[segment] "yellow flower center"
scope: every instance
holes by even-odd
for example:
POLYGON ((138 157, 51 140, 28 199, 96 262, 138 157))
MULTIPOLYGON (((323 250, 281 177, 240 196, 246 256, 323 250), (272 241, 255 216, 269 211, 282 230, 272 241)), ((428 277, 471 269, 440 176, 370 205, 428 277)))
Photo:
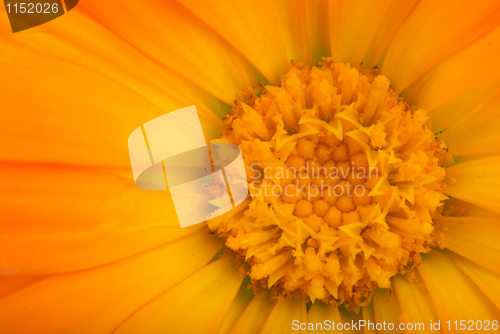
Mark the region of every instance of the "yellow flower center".
POLYGON ((273 296, 279 298, 288 295, 339 304, 344 302, 353 309, 370 302, 373 289, 390 287, 390 278, 398 273, 408 274, 421 262, 420 253, 428 253, 435 243, 433 217, 442 210, 444 167, 446 160, 446 148, 443 143, 436 142, 433 133, 424 125, 428 119, 424 110, 409 107, 391 90, 389 80, 374 69, 357 69, 325 57, 323 62, 313 67, 293 63, 289 72, 282 76, 281 87, 265 86, 259 95, 249 91, 242 93, 241 100, 226 118, 226 126, 221 137, 223 141, 239 145, 246 165, 250 195, 247 201, 229 214, 210 220, 207 226, 226 240, 226 245, 242 257, 249 265, 248 273, 255 288, 270 288, 273 296))

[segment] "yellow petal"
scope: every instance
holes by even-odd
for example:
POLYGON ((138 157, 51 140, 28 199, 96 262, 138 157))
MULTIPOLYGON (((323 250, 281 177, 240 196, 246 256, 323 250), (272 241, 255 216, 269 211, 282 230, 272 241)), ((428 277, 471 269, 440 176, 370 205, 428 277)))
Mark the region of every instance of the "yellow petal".
POLYGON ((500 244, 498 241, 500 238, 500 217, 442 217, 435 220, 436 228, 444 231, 445 247, 450 250, 500 275, 500 244))
POLYGON ((258 296, 254 297, 250 303, 245 309, 232 328, 230 332, 232 334, 248 334, 259 333, 261 329, 268 317, 274 306, 274 303, 270 301, 270 297, 266 295, 264 296, 258 296))
POLYGON ((439 63, 451 56, 488 32, 498 24, 498 16, 500 12, 500 4, 495 0, 484 1, 477 3, 466 0, 457 0, 454 6, 450 6, 447 1, 421 0, 395 36, 385 58, 382 73, 390 78, 397 93, 402 91, 439 63))
POLYGON ((367 0, 352 1, 348 0, 340 0, 330 2, 330 15, 329 19, 330 27, 330 43, 332 57, 337 61, 348 62, 353 66, 357 66, 361 63, 367 52, 380 24, 386 13, 390 5, 392 0, 384 0, 373 3, 373 1, 367 0))
MULTIPOLYGON (((393 287, 401 310, 401 322, 407 324, 411 323, 414 329, 418 327, 422 333, 436 333, 430 327, 430 323, 438 320, 430 298, 428 293, 425 289, 420 279, 418 281, 410 283, 402 275, 395 275, 392 280, 393 287)), ((411 332, 409 328, 407 332, 411 332)))
POLYGON ((314 1, 306 1, 307 40, 308 46, 308 50, 310 51, 317 61, 321 61, 322 57, 326 57, 331 55, 330 43, 329 12, 329 0, 318 0, 314 1))
POLYGON ((362 313, 362 317, 365 322, 366 326, 363 326, 363 334, 377 334, 378 332, 375 327, 376 323, 374 312, 374 307, 373 302, 372 304, 362 307, 361 311, 362 313))
POLYGON ((500 214, 496 212, 491 211, 470 203, 464 202, 462 202, 462 206, 463 205, 465 209, 465 213, 461 216, 479 217, 486 216, 499 216, 500 214))
POLYGON ((341 317, 341 322, 343 323, 344 327, 343 332, 344 334, 357 333, 361 334, 363 333, 363 329, 361 329, 359 325, 355 326, 354 325, 358 324, 361 319, 362 321, 362 316, 359 314, 353 313, 355 312, 347 311, 344 307, 340 307, 339 310, 341 317))
POLYGON ((498 204, 500 200, 500 156, 493 156, 464 162, 453 166, 446 169, 446 179, 447 187, 444 189, 446 194, 454 197, 474 204, 492 211, 500 213, 500 208, 498 204))
POLYGON ((239 292, 234 299, 231 305, 218 333, 221 334, 225 334, 229 333, 234 325, 242 314, 253 298, 253 290, 249 288, 247 283, 244 281, 240 288, 239 292))
POLYGON ((500 310, 500 276, 471 261, 468 260, 450 251, 444 251, 443 253, 454 262, 456 266, 462 270, 477 286, 495 305, 500 310))
POLYGON ((307 314, 307 323, 314 323, 314 331, 308 331, 314 333, 331 333, 334 329, 336 333, 343 333, 343 330, 337 330, 337 324, 342 322, 339 311, 338 307, 332 305, 328 305, 324 303, 319 301, 315 301, 312 305, 307 314), (318 325, 316 330, 316 323, 321 323, 322 327, 318 325))
POLYGON ((441 329, 446 333, 456 333, 452 324, 451 331, 445 321, 466 320, 489 320, 498 319, 500 314, 494 306, 475 284, 454 265, 452 261, 439 251, 433 250, 430 254, 423 256, 424 262, 417 268, 436 310, 437 315, 441 322, 441 329))
POLYGON ((500 105, 500 94, 497 94, 489 100, 482 106, 473 111, 463 118, 446 129, 442 134, 444 138, 451 155, 456 156, 495 154, 500 154, 500 148, 498 144, 500 141, 500 115, 498 112, 500 105))
MULTIPOLYGON (((399 327, 400 319, 400 314, 401 314, 398 302, 394 296, 390 296, 387 289, 379 289, 374 290, 373 302, 374 314, 376 323, 383 323, 384 321, 388 324, 390 323, 394 325, 394 330, 399 327)), ((391 333, 394 331, 389 329, 389 325, 387 325, 386 329, 379 330, 379 333, 384 334, 391 333)))
POLYGON ((428 110, 428 115, 432 122, 432 130, 436 133, 445 129, 459 121, 482 106, 483 104, 500 91, 500 80, 468 91, 458 96, 431 110, 428 110))
POLYGON ((63 166, 49 166, 45 165, 4 163, 0 167, 2 218, 0 222, 0 274, 7 275, 29 274, 36 275, 82 269, 103 264, 136 254, 181 237, 192 233, 203 226, 203 224, 180 230, 171 198, 166 191, 149 191, 137 188, 133 180, 115 175, 111 171, 63 166))
POLYGON ((258 74, 250 63, 245 59, 226 41, 211 28, 193 16, 190 12, 174 1, 155 2, 142 6, 136 6, 134 2, 126 3, 118 1, 108 1, 104 2, 95 0, 82 2, 77 8, 87 11, 105 26, 133 46, 149 57, 185 77, 211 94, 228 103, 233 103, 238 91, 246 87, 258 74))
POLYGON ((214 262, 200 270, 190 277, 146 305, 126 321, 115 333, 129 333, 133 334, 140 333, 213 333, 218 333, 223 321, 245 275, 235 269, 233 263, 234 257, 227 256, 214 262))
MULTIPOLYGON (((192 235, 133 257, 107 265, 84 271, 50 277, 5 298, 0 301, 0 332, 12 334, 23 333, 35 333, 39 334, 50 333, 110 333, 132 314, 158 296, 176 284, 189 281, 192 273, 206 265, 222 246, 220 239, 207 235, 205 231, 199 231, 192 235)), ((183 310, 180 304, 173 303, 174 307, 178 306, 183 310)), ((147 333, 143 330, 134 333, 147 333)))
POLYGON ((390 4, 379 26, 363 61, 366 66, 380 65, 382 64, 389 47, 395 35, 398 31, 418 2, 418 0, 393 0, 390 4))
POLYGON ((479 155, 477 156, 457 156, 453 157, 453 163, 450 165, 455 165, 460 164, 466 162, 472 161, 485 158, 489 158, 493 156, 491 155, 479 155))
POLYGON ((403 93, 405 100, 410 103, 418 106, 423 109, 430 110, 471 89, 500 80, 500 71, 491 70, 500 66, 500 57, 498 57, 500 50, 500 26, 493 30, 473 43, 436 66, 429 72, 406 89, 403 93))
POLYGON ((280 75, 286 73, 288 69, 288 62, 285 49, 274 10, 273 5, 264 0, 242 1, 220 0, 210 0, 201 2, 197 0, 178 0, 195 15, 221 35, 242 54, 274 85, 280 84, 280 75))
POLYGON ((483 208, 479 206, 450 197, 445 203, 444 211, 446 216, 447 216, 449 212, 451 216, 468 217, 491 217, 500 216, 500 214, 483 208))
POLYGON ((288 58, 289 61, 293 60, 298 61, 306 60, 308 56, 307 41, 306 0, 273 0, 274 10, 288 58))
POLYGON ((261 330, 260 334, 283 334, 292 332, 292 321, 296 320, 300 323, 304 323, 307 322, 307 316, 306 301, 303 299, 291 299, 287 298, 276 303, 261 330))

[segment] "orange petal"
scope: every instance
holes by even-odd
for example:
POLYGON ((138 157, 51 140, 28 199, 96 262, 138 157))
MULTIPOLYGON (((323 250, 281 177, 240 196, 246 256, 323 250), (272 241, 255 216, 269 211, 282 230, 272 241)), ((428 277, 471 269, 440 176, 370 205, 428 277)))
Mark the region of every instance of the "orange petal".
POLYGON ((3 190, 0 194, 3 209, 0 224, 0 275, 36 275, 77 270, 103 264, 136 254, 175 239, 192 233, 204 225, 200 224, 190 228, 180 229, 178 223, 172 201, 167 192, 142 190, 135 185, 133 180, 115 175, 110 171, 72 167, 26 164, 4 164, 0 165, 0 181, 3 190))
POLYGON ((227 334, 230 332, 234 325, 245 310, 253 298, 253 290, 248 287, 248 283, 244 281, 240 288, 239 292, 234 299, 231 305, 218 333, 221 334, 227 334))
MULTIPOLYGON (((55 276, 45 279, 1 300, 0 301, 0 332, 12 334, 23 333, 35 333, 39 334, 50 333, 111 333, 132 314, 158 296, 180 282, 179 286, 190 280, 189 276, 207 264, 222 246, 222 240, 209 236, 203 231, 199 231, 194 234, 134 257, 89 270, 55 276)), ((183 311, 181 304, 172 304, 183 311)))
POLYGON ((446 1, 437 2, 432 0, 421 0, 395 36, 385 58, 382 73, 390 78, 396 92, 401 92, 435 66, 484 35, 498 25, 498 15, 500 15, 500 4, 495 0, 484 1, 477 3, 466 0, 457 0, 454 6, 450 6, 446 1))
POLYGON ((332 305, 328 305, 324 303, 319 301, 315 301, 312 305, 307 314, 307 322, 315 325, 314 330, 309 332, 318 333, 331 333, 333 329, 337 334, 339 331, 335 325, 342 322, 339 311, 338 307, 332 305), (323 326, 316 326, 317 323, 321 323, 323 326))
POLYGON ((498 204, 500 201, 500 156, 493 156, 460 163, 446 169, 446 180, 447 186, 445 190, 446 194, 482 207, 495 212, 500 212, 500 208, 498 204))
POLYGON ((463 205, 465 212, 459 216, 473 217, 492 216, 499 216, 500 214, 499 213, 488 210, 476 205, 466 202, 461 201, 461 205, 463 205))
POLYGON ((265 295, 263 296, 258 296, 254 297, 250 303, 245 309, 241 315, 233 326, 230 332, 232 334, 248 334, 259 333, 261 329, 268 317, 274 306, 274 303, 270 301, 269 296, 265 295))
MULTIPOLYGON (((451 164, 452 166, 460 164, 466 162, 468 162, 480 159, 489 158, 493 157, 495 155, 481 155, 477 156, 457 156, 453 157, 453 162, 455 162, 451 164)), ((439 136, 438 139, 440 138, 439 136)))
POLYGON ((17 48, 7 46, 2 49, 1 57, 3 65, 0 87, 2 94, 2 108, 9 112, 3 112, 0 124, 0 137, 3 143, 12 143, 1 147, 0 160, 55 162, 74 164, 108 166, 130 166, 127 144, 127 139, 131 132, 144 123, 166 112, 155 106, 135 92, 111 79, 79 66, 62 61, 56 58, 22 52, 17 48))
MULTIPOLYGON (((223 106, 220 101, 191 82, 180 76, 168 68, 154 61, 102 25, 80 10, 71 11, 71 20, 55 20, 43 25, 33 28, 32 34, 4 34, 0 36, 0 42, 17 47, 13 52, 18 56, 23 55, 31 59, 29 63, 30 69, 40 67, 37 63, 40 57, 53 56, 57 58, 102 74, 130 89, 165 111, 171 111, 195 104, 205 119, 205 123, 218 130, 220 126, 220 120, 213 112, 219 112, 223 106), (51 33, 57 30, 57 34, 51 33)), ((5 60, 9 62, 16 62, 18 67, 26 68, 26 64, 15 58, 5 60)), ((67 73, 67 82, 72 80, 71 73, 67 73)), ((53 95, 60 99, 61 95, 55 91, 53 95)), ((86 110, 87 115, 91 114, 94 110, 86 110)), ((62 110, 61 113, 67 113, 67 110, 62 110)), ((88 95, 84 99, 93 97, 88 95)), ((72 101, 76 104, 82 102, 72 101)))
POLYGON ((439 251, 433 250, 430 254, 423 256, 424 263, 417 267, 434 306, 437 314, 441 322, 441 329, 446 333, 456 333, 454 325, 451 325, 451 330, 445 322, 449 320, 453 321, 458 320, 489 320, 498 319, 500 315, 499 311, 494 306, 475 284, 454 265, 452 261, 439 251))
MULTIPOLYGON (((404 98, 408 102, 426 110, 430 110, 471 89, 500 80, 500 71, 492 70, 500 67, 500 57, 498 57, 500 50, 500 26, 493 30, 470 45, 452 56, 435 67, 420 79, 407 88, 403 93, 404 98)), ((463 38, 460 34, 459 38, 463 38)))
POLYGON ((444 231, 445 247, 450 250, 500 275, 500 244, 498 241, 500 238, 500 217, 442 217, 435 220, 436 228, 444 231))
POLYGON ((231 304, 236 295, 244 277, 243 273, 234 268, 233 257, 228 256, 210 264, 162 295, 150 302, 128 319, 124 324, 119 327, 115 333, 188 333, 217 333, 221 326, 231 304))
POLYGON ((362 316, 353 312, 347 310, 343 307, 342 306, 339 310, 341 317, 341 321, 344 325, 343 333, 346 334, 353 333, 357 333, 361 334, 363 333, 363 329, 358 326, 353 326, 353 324, 358 324, 361 319, 362 321, 362 316))
POLYGON ((484 103, 500 91, 500 80, 468 91, 456 97, 433 109, 428 111, 428 115, 432 122, 432 129, 434 133, 440 132, 459 121, 471 113, 482 107, 484 103))
POLYGON ((362 61, 365 56, 380 25, 392 1, 393 0, 383 0, 375 2, 368 0, 360 0, 356 1, 344 0, 339 0, 330 2, 330 15, 329 19, 330 27, 330 44, 332 57, 337 61, 347 62, 354 66, 358 66, 362 61))
MULTIPOLYGON (((384 321, 388 324, 390 323, 394 325, 394 329, 398 328, 400 321, 400 316, 401 314, 398 302, 393 296, 389 296, 389 291, 386 289, 381 289, 379 288, 374 291, 373 302, 374 314, 376 323, 383 323, 384 321)), ((379 330, 379 333, 384 334, 392 333, 394 330, 389 330, 390 326, 386 326, 386 330, 379 330)))
POLYGON ((142 6, 138 6, 134 3, 125 3, 118 1, 108 1, 104 2, 95 0, 82 2, 76 7, 86 11, 110 30, 149 57, 183 76, 218 98, 228 103, 233 103, 237 93, 251 83, 252 79, 258 76, 258 71, 215 31, 192 15, 190 12, 174 1, 155 2, 142 6))
POLYGON ((235 1, 207 0, 203 1, 195 0, 178 0, 195 15, 216 31, 242 54, 274 85, 280 84, 280 75, 288 72, 288 62, 285 48, 274 10, 273 5, 264 0, 242 1, 235 1))
POLYGON ((329 0, 318 0, 314 1, 306 1, 306 8, 307 36, 308 50, 310 51, 317 61, 321 61, 322 57, 326 57, 331 55, 330 43, 329 12, 329 0))
POLYGON ((12 31, 9 19, 7 15, 7 9, 5 6, 4 8, 0 7, 0 31, 4 33, 9 33, 9 35, 12 31))
POLYGON ((266 334, 270 333, 275 334, 284 334, 291 333, 292 321, 296 320, 300 323, 304 323, 307 322, 307 316, 306 301, 303 299, 291 299, 287 298, 276 303, 268 317, 260 332, 262 334, 266 334))
POLYGON ((498 111, 500 107, 500 94, 497 94, 487 101, 481 106, 470 113, 446 129, 442 134, 444 138, 451 155, 458 156, 496 154, 500 154, 500 148, 498 144, 500 141, 500 115, 498 111))
POLYGON ((500 216, 499 213, 488 210, 476 205, 450 197, 445 203, 444 211, 446 216, 450 215, 456 217, 456 216, 463 217, 491 217, 500 216))
POLYGON ((401 322, 407 324, 417 325, 423 324, 419 332, 426 333, 436 333, 430 327, 430 323, 438 320, 430 298, 428 293, 425 289, 420 279, 416 282, 409 283, 402 275, 395 275, 392 280, 393 287, 401 310, 401 322))
POLYGON ((468 260, 450 251, 444 251, 444 254, 454 262, 456 266, 462 270, 478 287, 495 305, 500 310, 500 276, 471 261, 468 260))
POLYGON ((288 60, 302 61, 307 59, 308 55, 307 44, 307 22, 306 9, 307 7, 306 0, 273 0, 274 11, 286 50, 288 60))
POLYGON ((1 299, 28 286, 37 282, 44 278, 43 276, 4 276, 0 278, 0 299, 1 299))
POLYGON ((390 4, 379 26, 363 61, 366 66, 380 65, 382 64, 389 47, 395 35, 398 31, 418 2, 418 0, 393 0, 390 4))
POLYGON ((378 332, 375 326, 376 322, 374 312, 374 307, 373 303, 369 305, 362 307, 361 311, 362 313, 362 317, 366 324, 366 328, 364 325, 363 328, 363 334, 377 334, 378 332), (372 324, 374 325, 370 325, 370 323, 372 324))

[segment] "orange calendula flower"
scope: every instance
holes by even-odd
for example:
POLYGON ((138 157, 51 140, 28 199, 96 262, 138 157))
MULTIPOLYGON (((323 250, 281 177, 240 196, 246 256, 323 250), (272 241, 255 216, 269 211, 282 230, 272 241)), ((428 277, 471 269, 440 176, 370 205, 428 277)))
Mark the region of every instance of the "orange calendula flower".
POLYGON ((388 333, 392 330, 455 333, 467 328, 497 330, 500 315, 500 3, 496 0, 467 1, 423 0, 214 1, 183 0, 131 2, 85 0, 61 18, 12 35, 6 13, 0 8, 1 109, 0 188, 0 333, 293 333, 301 330, 388 333), (181 230, 169 191, 146 191, 134 185, 126 139, 138 126, 163 114, 195 104, 207 142, 237 144, 243 154, 250 194, 244 202, 224 215, 181 230))

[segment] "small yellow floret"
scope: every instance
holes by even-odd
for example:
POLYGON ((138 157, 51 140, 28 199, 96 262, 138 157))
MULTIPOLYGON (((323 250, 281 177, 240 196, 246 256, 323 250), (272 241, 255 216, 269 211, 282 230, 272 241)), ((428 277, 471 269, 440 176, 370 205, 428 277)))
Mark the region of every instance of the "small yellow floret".
POLYGON ((294 215, 300 218, 304 218, 310 216, 313 212, 313 205, 310 201, 304 200, 303 199, 298 201, 295 207, 294 215))

